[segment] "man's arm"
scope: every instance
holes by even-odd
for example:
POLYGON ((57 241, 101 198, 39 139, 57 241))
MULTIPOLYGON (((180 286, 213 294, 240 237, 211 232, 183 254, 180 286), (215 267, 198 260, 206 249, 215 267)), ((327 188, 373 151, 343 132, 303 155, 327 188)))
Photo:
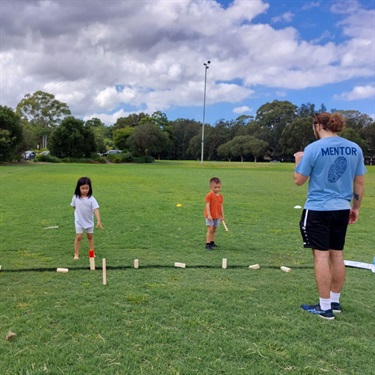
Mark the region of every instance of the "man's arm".
MULTIPOLYGON (((294 181, 296 185, 300 186, 304 184, 307 181, 308 177, 309 176, 305 176, 297 172, 294 172, 294 181)), ((300 151, 294 154, 295 160, 295 167, 297 167, 302 158, 304 153, 300 151)))
POLYGON ((364 176, 362 175, 360 176, 356 176, 353 183, 353 191, 352 206, 350 211, 349 224, 353 224, 357 222, 362 200, 364 192, 364 176))

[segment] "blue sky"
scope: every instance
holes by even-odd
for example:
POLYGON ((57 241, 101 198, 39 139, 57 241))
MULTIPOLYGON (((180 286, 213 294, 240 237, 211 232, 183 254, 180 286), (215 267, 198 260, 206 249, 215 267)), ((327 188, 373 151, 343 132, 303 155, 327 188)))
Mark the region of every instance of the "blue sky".
POLYGON ((203 120, 204 62, 211 61, 207 74, 206 122, 212 124, 222 119, 231 120, 241 115, 255 116, 259 106, 274 100, 287 100, 298 106, 306 103, 323 104, 329 109, 357 110, 375 118, 375 2, 371 0, 234 0, 148 0, 130 1, 108 0, 47 1, 1 0, 0 18, 0 56, 1 60, 0 81, 0 104, 15 108, 24 95, 40 90, 54 94, 56 98, 68 104, 74 116, 85 120, 96 117, 111 126, 118 118, 134 113, 162 111, 171 120, 178 118, 203 120))

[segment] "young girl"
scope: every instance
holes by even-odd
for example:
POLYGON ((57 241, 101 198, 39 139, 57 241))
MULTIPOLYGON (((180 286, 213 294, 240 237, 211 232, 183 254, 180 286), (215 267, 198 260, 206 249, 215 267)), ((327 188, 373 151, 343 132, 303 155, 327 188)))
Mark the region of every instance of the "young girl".
POLYGON ((89 249, 94 249, 94 241, 93 237, 94 227, 94 213, 97 221, 97 228, 103 229, 100 218, 99 207, 98 203, 92 195, 92 188, 90 179, 87 177, 81 177, 78 181, 73 198, 72 199, 71 206, 75 209, 74 213, 75 219, 76 236, 74 244, 74 259, 79 259, 79 254, 83 231, 86 231, 86 233, 89 245, 89 249))

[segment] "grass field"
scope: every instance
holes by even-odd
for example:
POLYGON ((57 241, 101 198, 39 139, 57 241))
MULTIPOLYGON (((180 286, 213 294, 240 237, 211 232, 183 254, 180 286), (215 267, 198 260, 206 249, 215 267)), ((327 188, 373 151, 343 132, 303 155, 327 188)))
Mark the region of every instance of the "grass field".
MULTIPOLYGON (((293 165, 277 163, 231 163, 165 162, 143 165, 122 165, 46 164, 28 163, 0 166, 0 266, 0 374, 304 374, 373 374, 375 346, 374 314, 375 308, 375 274, 365 270, 347 268, 347 278, 341 301, 344 311, 333 321, 327 321, 303 312, 299 307, 303 303, 317 303, 311 251, 302 248, 298 225, 301 210, 294 209, 295 204, 303 206, 307 188, 294 186, 292 177, 293 165), (82 176, 91 176, 95 196, 99 203, 104 230, 95 229, 96 271, 89 271, 87 240, 82 241, 80 260, 73 261, 74 223, 71 201, 77 180, 82 176), (204 196, 208 191, 208 180, 215 175, 222 179, 226 221, 229 232, 220 227, 215 238, 220 248, 211 252, 205 250, 204 196), (101 258, 107 259, 107 286, 102 285, 101 258), (10 330, 18 335, 9 342, 4 338, 10 330), (186 262, 186 269, 174 268, 174 262, 186 262), (58 267, 70 268, 67 274, 56 273, 58 267), (293 268, 289 274, 279 270, 282 265, 293 268), (261 265, 260 270, 249 270, 248 266, 257 263, 261 265), (228 259, 228 269, 221 269, 222 258, 228 259), (139 259, 140 269, 133 269, 133 259, 139 259)), ((375 255, 374 234, 375 212, 375 167, 370 166, 366 178, 366 190, 359 222, 348 229, 345 258, 370 263, 375 255)))

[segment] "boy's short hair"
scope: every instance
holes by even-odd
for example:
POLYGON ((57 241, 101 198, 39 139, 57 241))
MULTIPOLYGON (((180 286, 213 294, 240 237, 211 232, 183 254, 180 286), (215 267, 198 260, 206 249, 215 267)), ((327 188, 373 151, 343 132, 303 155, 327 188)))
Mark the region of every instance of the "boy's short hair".
POLYGON ((214 177, 210 179, 210 185, 215 183, 216 184, 221 184, 221 182, 220 178, 216 177, 214 177))

